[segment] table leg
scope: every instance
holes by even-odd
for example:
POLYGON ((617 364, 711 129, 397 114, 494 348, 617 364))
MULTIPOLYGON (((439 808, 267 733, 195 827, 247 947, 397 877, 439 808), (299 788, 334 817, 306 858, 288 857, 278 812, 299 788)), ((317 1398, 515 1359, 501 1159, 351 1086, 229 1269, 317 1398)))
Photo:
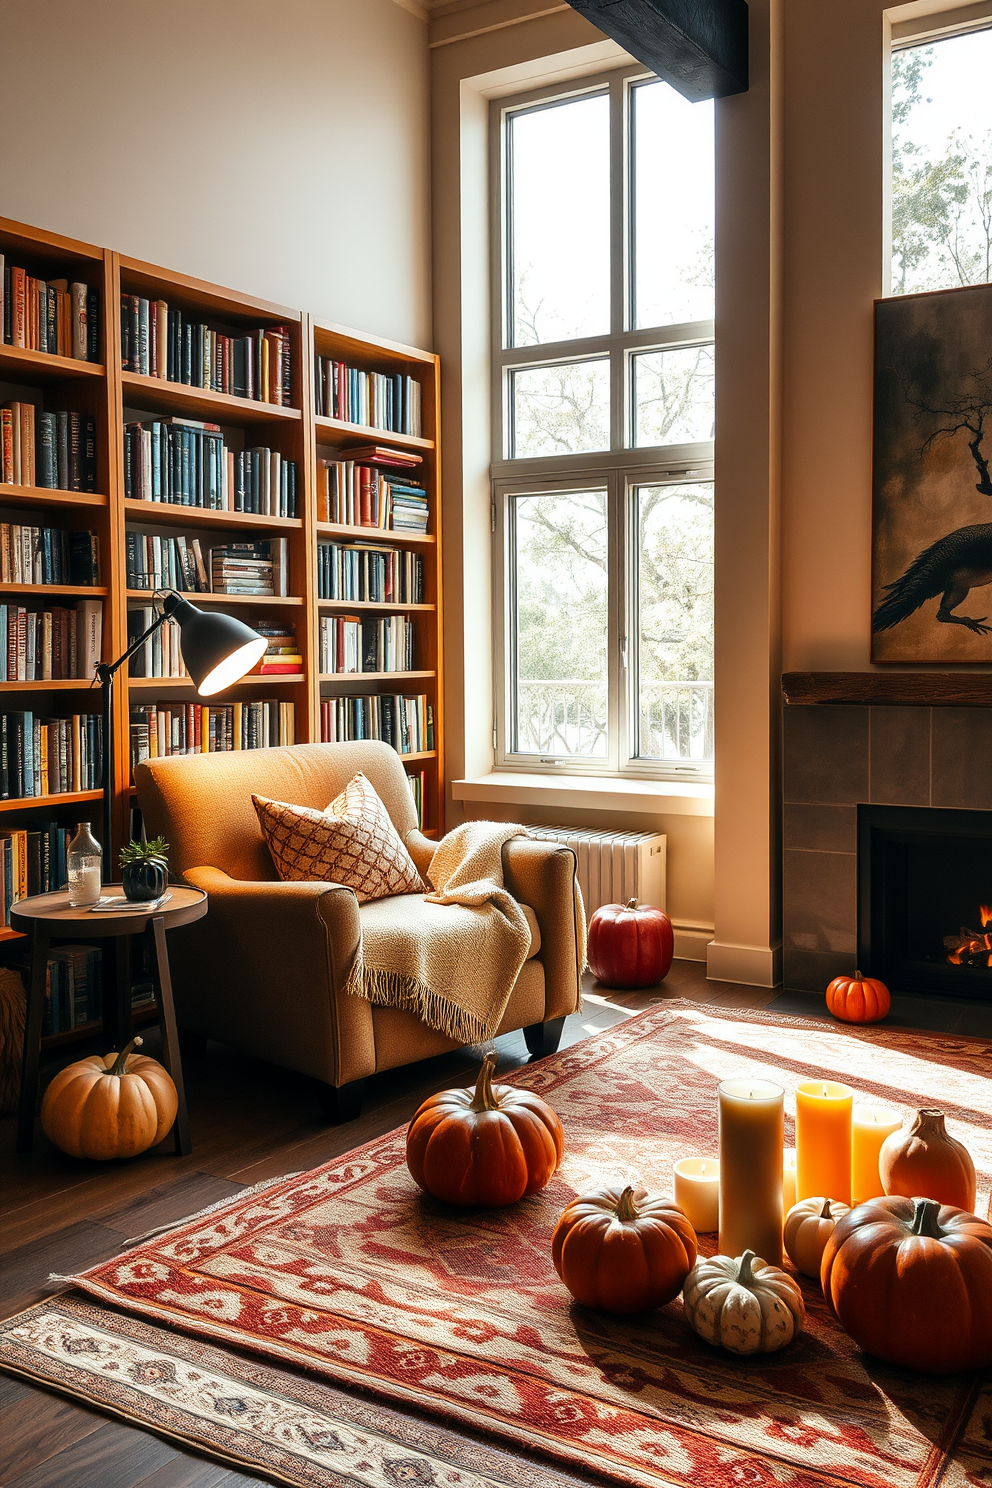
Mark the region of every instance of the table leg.
POLYGON ((181 1057, 174 1009, 164 921, 161 915, 152 917, 148 929, 154 952, 153 958, 157 991, 157 1001, 163 1060, 176 1086, 178 1101, 177 1115, 174 1130, 176 1153, 187 1156, 192 1150, 182 1071, 181 1057))
POLYGON ((131 977, 131 936, 117 936, 113 940, 115 964, 115 1024, 113 1048, 119 1052, 133 1036, 133 1023, 131 977))
POLYGON ((50 938, 46 928, 39 924, 34 927, 32 941, 32 966, 25 1022, 16 1148, 19 1153, 32 1150, 40 1055, 40 1046, 45 1004, 47 963, 50 938))

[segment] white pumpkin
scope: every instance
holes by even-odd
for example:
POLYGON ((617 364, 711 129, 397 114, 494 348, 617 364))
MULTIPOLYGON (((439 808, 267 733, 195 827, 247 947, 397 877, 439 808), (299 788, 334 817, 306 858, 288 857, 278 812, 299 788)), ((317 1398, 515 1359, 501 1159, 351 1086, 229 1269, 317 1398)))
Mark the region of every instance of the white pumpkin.
POLYGON ((763 1261, 749 1250, 737 1259, 721 1255, 699 1259, 687 1277, 683 1291, 684 1312, 689 1324, 707 1342, 739 1355, 774 1351, 788 1344, 801 1329, 805 1313, 803 1298, 798 1285, 786 1272, 763 1261))
POLYGON ((791 1208, 786 1218, 784 1229, 784 1246, 789 1257, 800 1273, 819 1279, 822 1256, 828 1239, 838 1220, 849 1212, 849 1207, 833 1200, 816 1197, 802 1200, 791 1208))

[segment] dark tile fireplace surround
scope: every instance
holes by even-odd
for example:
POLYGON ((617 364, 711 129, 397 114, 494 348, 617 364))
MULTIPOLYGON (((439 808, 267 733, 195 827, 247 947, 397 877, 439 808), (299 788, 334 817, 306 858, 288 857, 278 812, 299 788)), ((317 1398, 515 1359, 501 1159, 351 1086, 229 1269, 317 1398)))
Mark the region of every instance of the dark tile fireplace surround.
POLYGON ((962 1032, 992 1034, 992 972, 985 955, 966 947, 960 965, 946 962, 953 947, 944 941, 964 927, 983 937, 981 906, 992 906, 992 675, 786 674, 783 751, 784 802, 783 955, 785 991, 821 994, 832 976, 860 969, 885 977, 894 992, 911 995, 910 1013, 971 1007, 954 1025, 962 1032))

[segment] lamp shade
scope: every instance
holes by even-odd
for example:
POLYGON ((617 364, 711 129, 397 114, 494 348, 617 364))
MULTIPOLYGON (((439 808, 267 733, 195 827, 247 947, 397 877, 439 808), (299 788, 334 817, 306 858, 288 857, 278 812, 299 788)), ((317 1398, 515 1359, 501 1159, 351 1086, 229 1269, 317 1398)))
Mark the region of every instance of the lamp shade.
POLYGON ((238 619, 221 612, 214 613, 201 610, 176 594, 168 594, 163 605, 164 613, 180 627, 180 644, 184 663, 200 694, 209 697, 235 683, 248 673, 266 651, 268 641, 238 619))

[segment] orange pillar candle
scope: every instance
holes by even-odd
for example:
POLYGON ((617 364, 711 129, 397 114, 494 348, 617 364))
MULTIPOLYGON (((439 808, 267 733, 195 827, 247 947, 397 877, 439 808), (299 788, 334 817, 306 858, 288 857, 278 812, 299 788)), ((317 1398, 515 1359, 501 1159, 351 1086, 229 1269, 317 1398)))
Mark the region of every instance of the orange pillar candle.
POLYGON ((854 1107, 852 1129, 852 1203, 857 1206, 871 1198, 885 1195, 879 1172, 879 1156, 881 1145, 889 1134, 900 1129, 903 1123, 901 1113, 895 1109, 858 1104, 854 1107))
POLYGON ((782 1088, 768 1081, 742 1078, 721 1082, 718 1091, 719 1115, 719 1245, 721 1253, 735 1258, 748 1249, 769 1264, 780 1265, 782 1257, 782 1206, 784 1095, 782 1088))
POLYGON ((812 1197, 830 1198, 847 1205, 851 1203, 851 1167, 853 1090, 844 1084, 830 1081, 806 1081, 796 1088, 797 1201, 812 1197))
POLYGON ((796 1190, 796 1148, 784 1150, 783 1157, 783 1217, 787 1216, 790 1210, 797 1203, 796 1190))
POLYGON ((715 1233, 719 1227, 719 1162, 713 1158, 684 1158, 674 1164, 674 1195, 676 1204, 681 1208, 697 1233, 715 1233))

